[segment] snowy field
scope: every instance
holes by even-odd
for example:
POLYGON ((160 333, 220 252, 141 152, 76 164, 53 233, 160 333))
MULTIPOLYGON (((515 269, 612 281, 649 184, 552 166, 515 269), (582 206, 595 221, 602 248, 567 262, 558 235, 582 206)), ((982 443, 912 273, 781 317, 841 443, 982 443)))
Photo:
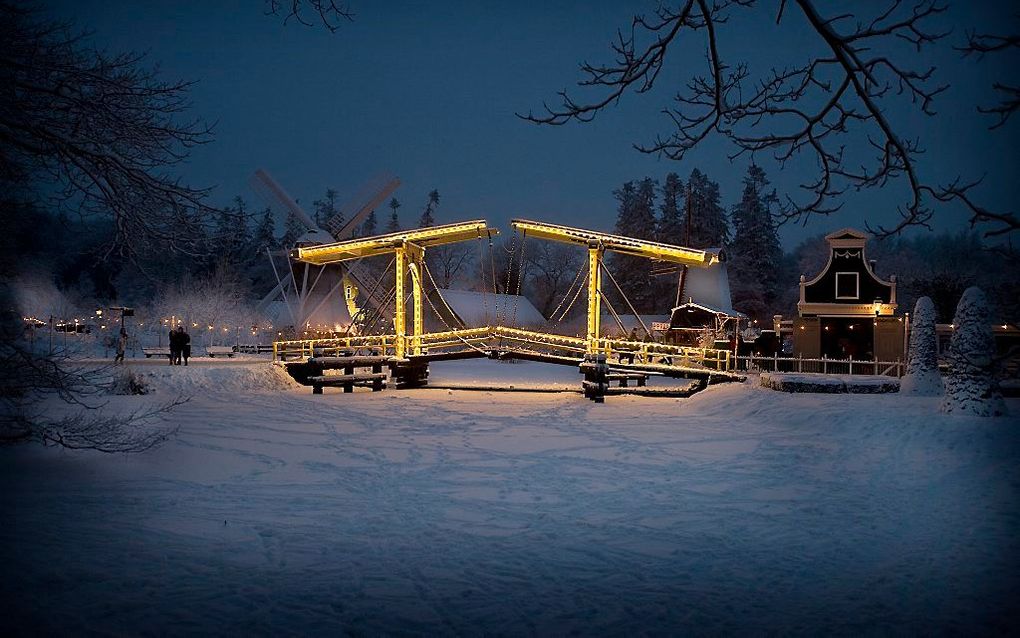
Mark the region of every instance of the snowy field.
MULTIPOLYGON (((772 392, 749 382, 711 387, 689 399, 610 397, 600 406, 571 393, 491 393, 431 389, 313 396, 263 363, 215 362, 184 368, 138 364, 158 393, 142 397, 113 397, 114 407, 126 409, 186 392, 194 397, 170 417, 180 431, 164 446, 137 456, 116 456, 29 446, 0 449, 1 631, 12 633, 405 634, 705 634, 1014 633, 1020 630, 1010 604, 1020 600, 1020 419, 947 417, 937 414, 938 399, 877 395, 809 395, 772 392)), ((433 381, 463 382, 496 376, 508 382, 577 385, 580 376, 570 368, 474 361, 434 365, 433 381)), ((1020 400, 1009 400, 1011 414, 1020 416, 1020 400)))

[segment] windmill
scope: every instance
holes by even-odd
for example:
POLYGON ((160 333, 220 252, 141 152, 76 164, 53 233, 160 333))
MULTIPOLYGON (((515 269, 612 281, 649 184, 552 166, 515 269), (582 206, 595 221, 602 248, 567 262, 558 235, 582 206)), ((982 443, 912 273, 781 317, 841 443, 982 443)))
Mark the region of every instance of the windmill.
MULTIPOLYGON (((332 265, 320 266, 294 261, 289 258, 290 245, 279 251, 269 251, 269 259, 278 283, 257 305, 258 310, 264 312, 272 305, 282 303, 285 310, 278 319, 278 323, 289 319, 296 330, 326 327, 331 329, 350 324, 360 313, 358 293, 370 289, 361 283, 370 279, 357 262, 349 262, 341 266, 332 265), (286 267, 278 267, 281 260, 286 267)), ((295 241, 296 246, 307 246, 332 242, 351 238, 369 214, 396 190, 401 181, 393 176, 379 176, 367 184, 331 218, 325 221, 322 228, 314 221, 267 171, 258 168, 251 181, 253 187, 272 206, 280 207, 292 215, 306 228, 306 232, 295 241), (345 222, 344 211, 354 212, 345 222)), ((362 295, 369 306, 377 306, 383 301, 374 295, 362 295)))

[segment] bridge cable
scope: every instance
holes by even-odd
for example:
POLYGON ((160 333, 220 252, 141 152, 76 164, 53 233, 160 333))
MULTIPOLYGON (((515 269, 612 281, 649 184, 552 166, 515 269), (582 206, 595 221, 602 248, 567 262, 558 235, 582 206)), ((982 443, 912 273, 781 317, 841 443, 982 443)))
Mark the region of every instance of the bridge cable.
POLYGON ((637 312, 632 304, 617 282, 608 268, 604 263, 600 263, 603 270, 608 274, 610 279, 630 309, 648 336, 653 337, 652 333, 647 327, 641 317, 637 312))

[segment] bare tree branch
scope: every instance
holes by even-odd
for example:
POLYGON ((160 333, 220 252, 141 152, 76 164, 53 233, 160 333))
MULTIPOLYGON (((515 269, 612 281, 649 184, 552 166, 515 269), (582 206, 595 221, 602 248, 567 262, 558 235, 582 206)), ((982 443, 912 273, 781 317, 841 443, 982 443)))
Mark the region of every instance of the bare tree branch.
POLYGON ((824 54, 809 53, 800 64, 773 70, 753 82, 747 64, 725 62, 717 32, 732 12, 755 8, 752 0, 686 0, 679 8, 661 7, 652 19, 636 16, 627 35, 620 34, 612 47, 616 59, 609 65, 582 64, 580 86, 599 91, 601 96, 584 103, 560 91, 561 105, 518 116, 538 124, 561 125, 571 121, 587 122, 628 93, 645 93, 653 87, 669 52, 682 42, 700 42, 705 49, 706 73, 692 76, 663 113, 673 125, 672 132, 635 148, 679 161, 709 136, 720 135, 731 141, 736 149, 730 156, 770 154, 781 167, 794 160, 812 159, 817 171, 799 185, 803 196, 787 199, 781 214, 784 220, 799 221, 839 210, 847 192, 904 182, 908 194, 895 223, 871 229, 884 237, 910 226, 929 226, 935 203, 959 203, 969 212, 971 225, 981 225, 986 235, 1001 235, 1020 229, 1015 213, 989 210, 974 203, 970 190, 980 182, 956 183, 943 187, 927 184, 916 165, 924 150, 919 140, 904 136, 887 117, 887 100, 908 100, 922 115, 935 116, 935 99, 949 87, 935 81, 935 69, 904 58, 895 45, 901 41, 918 53, 950 34, 927 26, 947 8, 935 0, 923 0, 911 6, 892 0, 864 20, 849 12, 822 15, 811 0, 782 1, 775 22, 795 19, 786 5, 798 7, 800 19, 824 48, 824 54), (869 153, 861 157, 861 140, 869 153))
MULTIPOLYGON (((989 53, 999 53, 1020 48, 1020 35, 1010 35, 978 34, 972 31, 968 35, 966 44, 961 47, 956 47, 965 57, 972 55, 980 58, 989 53)), ((997 121, 988 128, 996 129, 1005 125, 1014 112, 1020 109, 1020 85, 995 82, 992 87, 1002 95, 999 104, 992 106, 978 106, 977 110, 982 113, 997 116, 997 121)))
POLYGON ((354 20, 355 15, 347 5, 338 3, 333 0, 266 0, 266 15, 284 15, 284 25, 292 19, 306 26, 314 26, 314 22, 310 21, 305 15, 312 15, 311 20, 317 20, 331 32, 335 33, 344 21, 350 22, 354 20))
POLYGON ((0 33, 5 46, 0 51, 0 73, 5 89, 0 96, 0 179, 8 199, 14 191, 28 192, 35 198, 49 197, 74 214, 112 217, 116 236, 110 247, 134 255, 154 248, 198 254, 197 239, 207 216, 216 209, 205 204, 209 189, 189 187, 167 171, 184 161, 192 149, 212 141, 212 127, 196 120, 181 120, 189 105, 187 95, 191 82, 161 80, 156 69, 144 68, 145 58, 139 54, 112 55, 91 49, 67 24, 46 21, 33 12, 0 1, 0 33))

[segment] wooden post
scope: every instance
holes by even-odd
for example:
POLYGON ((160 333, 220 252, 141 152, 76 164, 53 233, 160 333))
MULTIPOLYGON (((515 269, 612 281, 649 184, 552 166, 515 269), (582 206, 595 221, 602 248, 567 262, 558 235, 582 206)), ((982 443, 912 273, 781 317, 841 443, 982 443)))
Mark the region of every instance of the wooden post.
POLYGON ((588 252, 589 256, 588 316, 587 321, 587 352, 594 355, 598 350, 598 343, 600 336, 601 289, 601 266, 603 251, 600 242, 594 241, 589 244, 588 252))
POLYGON ((396 335, 395 342, 395 354, 397 358, 405 358, 406 320, 406 310, 405 301, 404 278, 407 267, 407 257, 404 246, 396 248, 395 255, 395 305, 394 330, 396 335))
MULTIPOLYGON (((344 374, 348 376, 353 376, 355 371, 355 366, 349 363, 344 366, 344 374)), ((343 389, 344 393, 353 393, 353 381, 349 381, 343 385, 343 389)))
POLYGON ((848 374, 851 375, 853 374, 853 362, 852 355, 850 355, 848 360, 849 362, 848 374))
POLYGON ((823 370, 823 374, 827 374, 827 355, 822 355, 823 370))

